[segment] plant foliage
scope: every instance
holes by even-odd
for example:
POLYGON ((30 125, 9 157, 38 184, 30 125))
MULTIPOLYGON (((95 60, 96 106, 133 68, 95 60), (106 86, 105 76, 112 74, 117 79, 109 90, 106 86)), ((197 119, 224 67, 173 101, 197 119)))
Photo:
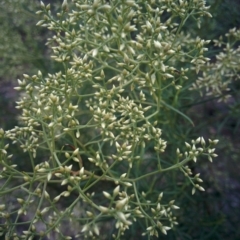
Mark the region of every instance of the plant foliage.
POLYGON ((51 58, 62 66, 61 70, 54 73, 44 74, 40 71, 35 75, 31 76, 24 74, 16 89, 22 92, 16 107, 21 110, 19 125, 10 130, 0 130, 1 190, 0 215, 1 233, 8 239, 74 239, 130 239, 135 236, 147 239, 164 234, 171 229, 177 229, 180 195, 192 185, 192 195, 197 190, 204 191, 199 173, 194 173, 192 169, 197 160, 211 159, 217 156, 215 149, 218 140, 205 140, 194 131, 194 123, 184 110, 183 106, 192 101, 192 90, 206 92, 223 100, 228 100, 224 94, 239 69, 239 49, 234 49, 240 33, 235 29, 228 31, 226 43, 222 39, 214 41, 217 47, 226 46, 217 57, 217 61, 213 63, 206 57, 209 41, 192 35, 184 30, 187 22, 195 23, 195 27, 200 27, 202 18, 212 17, 204 0, 160 0, 156 1, 132 0, 93 1, 75 0, 69 3, 65 0, 55 15, 51 10, 51 6, 41 2, 41 10, 36 12, 42 19, 36 24, 54 32, 48 39, 47 44, 52 50, 51 58), (19 166, 8 151, 8 141, 15 144, 28 154, 25 159, 19 159, 18 162, 27 162, 25 168, 19 166))

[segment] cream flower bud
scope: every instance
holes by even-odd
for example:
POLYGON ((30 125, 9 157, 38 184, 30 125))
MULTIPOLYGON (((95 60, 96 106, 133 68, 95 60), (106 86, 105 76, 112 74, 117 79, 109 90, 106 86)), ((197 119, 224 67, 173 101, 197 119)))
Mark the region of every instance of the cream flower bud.
POLYGON ((67 10, 67 0, 64 0, 62 4, 62 8, 63 10, 67 10))
POLYGON ((121 209, 127 204, 128 200, 128 198, 124 198, 124 199, 117 201, 116 205, 116 209, 121 209))
POLYGON ((103 206, 99 206, 99 210, 103 213, 106 213, 110 210, 108 208, 103 206))
POLYGON ((111 199, 111 196, 108 192, 104 191, 103 190, 103 194, 107 199, 111 199))
POLYGON ((113 191, 113 197, 115 197, 119 194, 120 186, 118 185, 113 191))
POLYGON ((43 9, 45 6, 45 4, 41 1, 40 0, 40 5, 43 9))
POLYGON ((79 153, 79 148, 76 148, 73 153, 74 157, 75 156, 79 153))

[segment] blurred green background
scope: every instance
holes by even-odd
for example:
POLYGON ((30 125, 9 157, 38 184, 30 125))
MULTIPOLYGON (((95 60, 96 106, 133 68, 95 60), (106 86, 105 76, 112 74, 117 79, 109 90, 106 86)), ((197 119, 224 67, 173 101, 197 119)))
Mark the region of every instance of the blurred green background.
MULTIPOLYGON (((199 96, 191 96, 197 100, 188 109, 188 114, 195 124, 194 135, 221 140, 216 149, 218 156, 213 164, 203 161, 192 167, 193 172, 201 174, 206 192, 197 192, 195 196, 191 196, 190 186, 186 187, 184 194, 179 195, 177 205, 181 206, 178 216, 179 226, 173 231, 169 231, 167 236, 162 236, 158 239, 171 239, 182 240, 189 239, 204 240, 216 240, 220 239, 235 240, 240 239, 240 179, 239 175, 240 169, 240 129, 240 98, 239 94, 240 84, 236 82, 230 86, 233 94, 229 102, 225 103, 219 103, 215 100, 204 98, 200 105, 198 101, 199 96)), ((39 8, 39 1, 19 0, 1 0, 0 5, 0 122, 0 128, 10 129, 17 125, 17 118, 18 112, 15 108, 15 102, 18 98, 18 93, 13 89, 17 84, 17 78, 21 79, 23 74, 36 74, 39 69, 45 75, 59 70, 59 66, 50 59, 51 50, 45 46, 46 39, 52 35, 47 29, 35 26, 40 19, 35 13, 39 8)), ((195 23, 189 22, 184 31, 189 31, 194 35, 198 35, 202 38, 211 40, 223 35, 233 27, 240 28, 240 0, 208 0, 207 3, 211 5, 210 11, 214 18, 202 20, 202 29, 197 29, 195 23)), ((61 4, 62 0, 51 1, 51 10, 55 11, 61 4)), ((16 146, 11 146, 12 150, 20 159, 25 157, 16 146)), ((129 239, 139 239, 137 228, 129 234, 129 239)), ((217 52, 211 43, 209 57, 213 57, 217 52)), ((172 182, 168 187, 174 188, 177 183, 172 182)), ((22 161, 23 166, 27 163, 22 161)))

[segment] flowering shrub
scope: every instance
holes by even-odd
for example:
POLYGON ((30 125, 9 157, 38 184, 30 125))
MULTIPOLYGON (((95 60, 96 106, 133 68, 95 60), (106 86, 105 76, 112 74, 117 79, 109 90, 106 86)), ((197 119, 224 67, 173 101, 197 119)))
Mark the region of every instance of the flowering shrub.
MULTIPOLYGON (((33 239, 35 235, 40 239, 70 239, 74 238, 122 239, 137 221, 142 227, 141 234, 149 238, 163 234, 178 224, 176 216, 178 207, 175 203, 179 199, 169 199, 169 190, 159 191, 155 184, 163 184, 159 177, 170 172, 182 172, 188 182, 192 184, 192 195, 197 190, 204 191, 203 187, 199 185, 202 181, 198 174, 193 174, 188 164, 203 156, 210 161, 216 156, 214 147, 219 140, 208 140, 207 144, 202 136, 184 143, 184 134, 176 131, 176 125, 184 124, 190 127, 193 123, 187 115, 180 110, 181 96, 188 94, 192 73, 205 69, 203 74, 207 79, 211 65, 206 63, 210 60, 204 56, 209 41, 194 37, 181 31, 187 20, 196 20, 198 26, 202 17, 211 17, 204 0, 160 1, 127 0, 119 1, 92 1, 76 0, 69 3, 65 0, 55 17, 51 12, 50 4, 46 6, 41 1, 41 10, 36 13, 43 17, 37 24, 54 32, 53 36, 48 39, 47 45, 51 46, 53 52, 52 59, 62 64, 62 71, 44 76, 40 71, 32 76, 25 74, 22 80, 18 80, 19 86, 15 88, 21 92, 21 97, 17 103, 17 108, 22 110, 19 120, 19 126, 7 131, 1 130, 1 176, 2 180, 0 213, 1 231, 8 239, 33 239), (8 144, 4 143, 8 139, 21 147, 23 151, 28 153, 28 159, 18 159, 31 165, 31 170, 22 171, 11 161, 12 155, 7 152, 8 144), (64 223, 74 226, 71 235, 66 234, 64 223), (16 201, 13 207, 9 192, 16 201), (23 227, 24 231, 19 231, 19 226, 23 227), (43 153, 40 159, 37 153, 43 153)), ((197 89, 204 86, 199 79, 192 86, 197 89)))

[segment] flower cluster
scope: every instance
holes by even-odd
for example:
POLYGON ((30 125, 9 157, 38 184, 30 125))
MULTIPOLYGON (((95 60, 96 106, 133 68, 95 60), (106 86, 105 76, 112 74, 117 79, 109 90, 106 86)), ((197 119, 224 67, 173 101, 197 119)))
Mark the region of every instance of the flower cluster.
POLYGON ((192 89, 205 89, 207 96, 213 96, 219 98, 219 101, 227 101, 231 96, 231 85, 233 81, 239 80, 240 62, 239 63, 240 55, 240 48, 239 44, 240 36, 240 30, 234 28, 224 35, 226 37, 220 36, 219 40, 214 40, 214 46, 224 48, 220 53, 216 55, 216 59, 215 59, 210 63, 201 67, 202 72, 202 76, 198 78, 196 82, 192 84, 192 89))

